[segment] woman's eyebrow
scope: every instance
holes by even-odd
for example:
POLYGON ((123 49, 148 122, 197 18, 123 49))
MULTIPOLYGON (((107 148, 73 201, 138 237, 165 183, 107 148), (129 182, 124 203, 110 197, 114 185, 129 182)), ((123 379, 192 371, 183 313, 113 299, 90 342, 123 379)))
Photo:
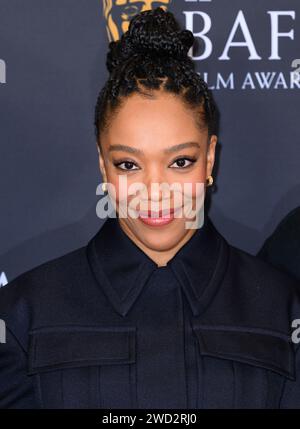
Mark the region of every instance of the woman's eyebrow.
POLYGON ((167 148, 163 151, 166 153, 170 153, 178 151, 184 149, 188 147, 196 147, 200 148, 200 147, 199 143, 195 142, 184 142, 186 143, 181 143, 167 148))
POLYGON ((116 151, 123 151, 131 153, 139 154, 143 154, 143 151, 139 149, 129 146, 121 144, 113 144, 112 146, 111 144, 108 150, 109 152, 116 151))
MULTIPOLYGON (((133 148, 133 147, 121 144, 114 144, 110 146, 108 150, 109 152, 116 151, 123 151, 136 154, 144 154, 144 153, 141 149, 133 148)), ((184 149, 188 147, 196 147, 200 148, 200 147, 199 143, 195 142, 184 142, 186 143, 181 143, 173 146, 167 147, 169 148, 164 149, 164 153, 171 153, 184 149)))

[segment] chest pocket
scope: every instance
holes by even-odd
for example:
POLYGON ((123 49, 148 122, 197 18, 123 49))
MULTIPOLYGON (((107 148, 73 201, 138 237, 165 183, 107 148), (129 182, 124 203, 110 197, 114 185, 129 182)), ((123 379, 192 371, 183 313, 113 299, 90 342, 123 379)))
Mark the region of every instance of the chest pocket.
POLYGON ((294 351, 289 337, 284 335, 256 329, 241 328, 226 326, 213 326, 193 324, 193 330, 197 340, 197 358, 199 374, 199 378, 202 382, 202 390, 200 396, 200 407, 207 408, 278 408, 282 389, 285 379, 295 380, 295 368, 294 351))
POLYGON ((38 396, 42 408, 134 408, 136 401, 136 337, 135 327, 83 327, 65 326, 67 327, 43 328, 30 331, 28 370, 28 375, 34 377, 38 396))

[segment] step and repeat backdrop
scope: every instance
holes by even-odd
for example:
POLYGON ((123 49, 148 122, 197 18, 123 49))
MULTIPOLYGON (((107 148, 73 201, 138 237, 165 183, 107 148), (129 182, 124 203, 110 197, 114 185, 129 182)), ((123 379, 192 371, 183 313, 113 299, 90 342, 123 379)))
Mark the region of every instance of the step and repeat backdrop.
POLYGON ((86 244, 104 222, 96 216, 96 205, 99 199, 96 190, 101 181, 93 125, 95 103, 99 91, 108 77, 105 65, 106 54, 109 41, 116 40, 127 30, 130 19, 140 11, 160 6, 174 13, 183 28, 190 29, 198 40, 197 49, 191 50, 197 69, 214 92, 221 114, 219 144, 214 174, 216 186, 209 200, 209 213, 216 226, 231 244, 255 254, 285 215, 300 204, 300 0, 172 0, 153 1, 117 0, 0 0, 0 185, 1 207, 0 230, 0 288, 18 275, 44 262, 86 244))

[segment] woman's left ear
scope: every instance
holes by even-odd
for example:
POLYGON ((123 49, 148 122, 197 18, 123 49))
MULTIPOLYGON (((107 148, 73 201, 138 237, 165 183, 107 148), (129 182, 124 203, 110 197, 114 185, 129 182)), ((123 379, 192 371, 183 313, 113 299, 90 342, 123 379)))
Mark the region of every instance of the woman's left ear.
POLYGON ((215 151, 218 138, 216 135, 212 135, 208 143, 207 158, 207 177, 208 177, 213 174, 212 173, 215 160, 215 151))

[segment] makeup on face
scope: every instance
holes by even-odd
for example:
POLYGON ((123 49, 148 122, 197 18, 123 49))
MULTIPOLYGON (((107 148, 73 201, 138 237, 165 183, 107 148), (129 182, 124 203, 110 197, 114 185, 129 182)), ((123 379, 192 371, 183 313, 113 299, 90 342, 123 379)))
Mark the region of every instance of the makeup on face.
POLYGON ((162 226, 166 225, 170 223, 175 219, 175 215, 180 211, 182 207, 181 206, 176 208, 171 208, 163 210, 155 211, 147 210, 149 211, 139 211, 138 214, 139 214, 138 219, 142 222, 147 225, 154 226, 162 226))

